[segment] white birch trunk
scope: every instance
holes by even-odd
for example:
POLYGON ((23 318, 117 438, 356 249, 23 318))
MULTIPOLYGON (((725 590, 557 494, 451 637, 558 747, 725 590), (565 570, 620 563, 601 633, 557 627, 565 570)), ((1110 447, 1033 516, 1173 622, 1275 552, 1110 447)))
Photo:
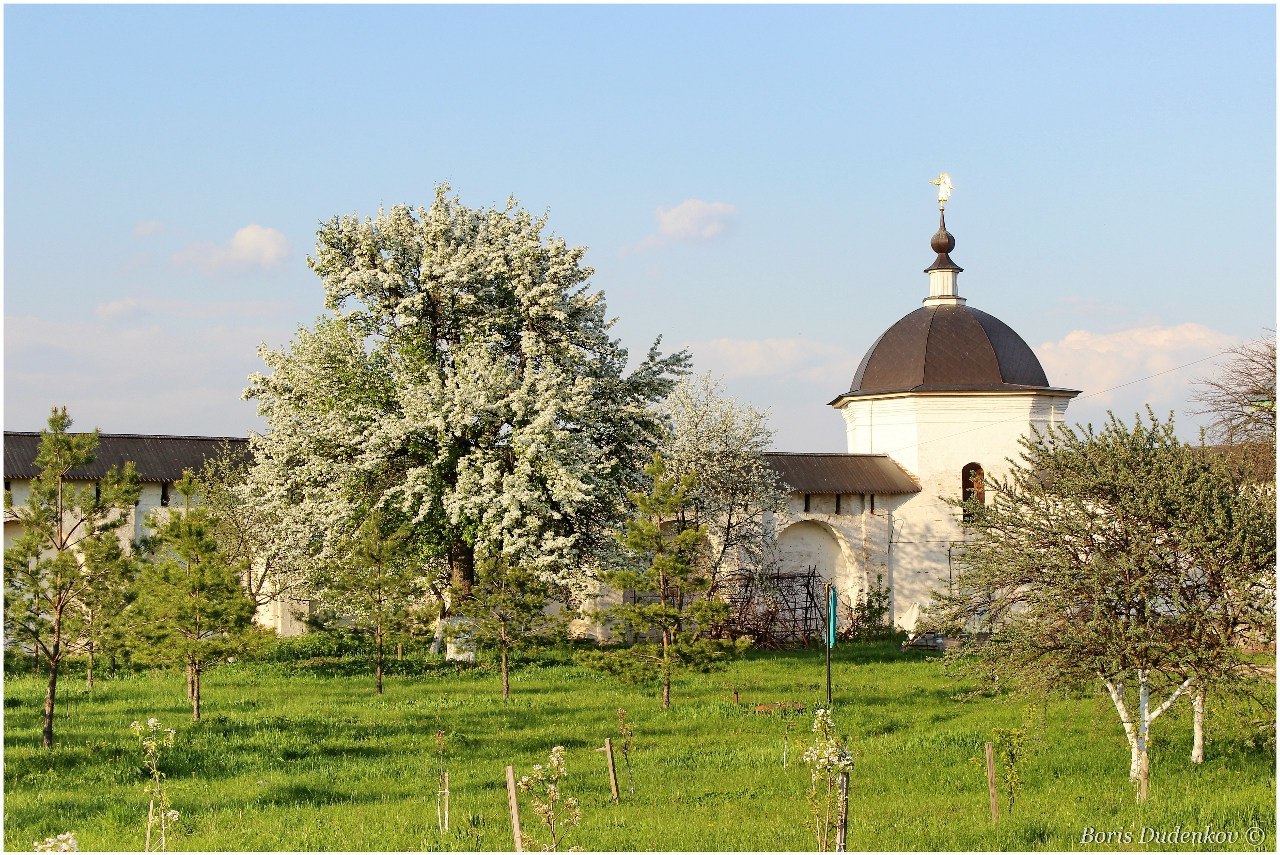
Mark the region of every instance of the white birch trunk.
POLYGON ((1104 680, 1105 685, 1117 711, 1128 743, 1131 749, 1130 780, 1136 780, 1139 768, 1139 760, 1137 731, 1123 698, 1124 686, 1123 681, 1116 681, 1104 680))
POLYGON ((1103 680, 1118 713, 1131 751, 1130 780, 1137 783, 1146 770, 1151 724, 1171 706, 1191 684, 1194 678, 1188 678, 1157 708, 1151 710, 1149 674, 1147 670, 1141 668, 1138 672, 1139 684, 1139 696, 1136 722, 1129 711, 1123 697, 1124 681, 1103 680))
POLYGON ((1140 778, 1144 769, 1144 764, 1147 759, 1149 730, 1151 722, 1150 717, 1150 697, 1149 674, 1146 669, 1139 669, 1138 730, 1134 754, 1131 766, 1131 780, 1136 780, 1140 778))
POLYGON ((1205 758, 1204 743, 1205 691, 1204 686, 1199 686, 1194 694, 1192 699, 1193 709, 1193 745, 1191 755, 1191 763, 1202 764, 1205 758))

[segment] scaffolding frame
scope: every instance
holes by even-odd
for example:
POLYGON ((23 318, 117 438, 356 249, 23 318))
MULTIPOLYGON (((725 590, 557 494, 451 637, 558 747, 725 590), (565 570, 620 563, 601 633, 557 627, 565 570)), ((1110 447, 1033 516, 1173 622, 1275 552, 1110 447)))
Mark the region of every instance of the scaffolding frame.
POLYGON ((725 600, 730 604, 731 614, 725 629, 733 636, 751 636, 758 647, 775 648, 809 644, 823 639, 826 625, 826 615, 824 591, 825 581, 819 573, 817 565, 810 565, 801 571, 763 570, 756 568, 745 568, 726 578, 725 600))

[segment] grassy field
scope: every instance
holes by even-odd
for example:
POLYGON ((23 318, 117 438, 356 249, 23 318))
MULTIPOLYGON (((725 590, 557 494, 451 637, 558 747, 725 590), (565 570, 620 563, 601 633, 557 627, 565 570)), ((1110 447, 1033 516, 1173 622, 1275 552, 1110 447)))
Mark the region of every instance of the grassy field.
MULTIPOLYGON (((182 827, 173 848, 211 850, 510 850, 503 768, 527 772, 557 744, 567 748, 566 792, 582 801, 582 821, 565 842, 591 850, 807 850, 815 847, 805 798, 809 774, 801 761, 814 704, 824 693, 820 652, 754 653, 719 673, 681 676, 673 688, 673 709, 663 712, 655 691, 621 684, 567 661, 523 665, 513 673, 511 700, 503 705, 495 672, 482 668, 458 672, 449 664, 405 661, 378 698, 361 662, 244 663, 213 670, 206 677, 204 721, 191 723, 180 673, 154 672, 100 681, 92 696, 73 678, 64 682, 54 751, 39 748, 40 681, 12 675, 5 680, 4 842, 6 850, 31 850, 33 840, 71 830, 83 849, 141 850, 147 806, 140 752, 128 723, 151 716, 178 730, 177 744, 161 761, 182 827), (634 797, 628 794, 621 756, 622 804, 611 804, 603 755, 592 750, 616 732, 619 707, 635 722, 634 797), (452 792, 452 828, 442 835, 437 826, 435 731, 445 730, 452 792), (787 719, 753 712, 756 704, 795 700, 809 707, 787 736, 787 719)), ((1139 807, 1127 778, 1128 752, 1114 711, 1101 695, 1029 704, 1016 696, 978 696, 975 685, 947 678, 936 660, 886 644, 845 646, 836 651, 834 720, 856 753, 848 836, 850 850, 1054 849, 1253 849, 1242 836, 1253 825, 1263 830, 1267 851, 1275 848, 1275 747, 1252 721, 1265 715, 1257 705, 1217 703, 1209 709, 1209 759, 1200 769, 1190 765, 1190 711, 1182 703, 1155 724, 1151 800, 1139 807), (1026 724, 1033 730, 1017 804, 992 828, 980 755, 993 729, 1026 724), (1142 829, 1205 829, 1240 835, 1224 844, 1141 842, 1142 829), (1088 828, 1131 833, 1131 844, 1081 844, 1088 828)), ((537 822, 525 807, 526 830, 537 822)))

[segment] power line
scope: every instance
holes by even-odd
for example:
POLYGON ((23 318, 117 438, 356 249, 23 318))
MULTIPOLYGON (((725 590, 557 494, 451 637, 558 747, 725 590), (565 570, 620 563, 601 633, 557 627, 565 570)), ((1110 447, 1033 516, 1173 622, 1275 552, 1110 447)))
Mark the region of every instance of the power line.
POLYGON ((1178 366, 1106 389, 1078 396, 1081 398, 1086 398, 1112 391, 1149 380, 1153 378, 1220 357, 1230 352, 1234 348, 1227 348, 1212 355, 1178 366))
MULTIPOLYGON (((1077 400, 1107 393, 1122 388, 1145 382, 1154 378, 1221 357, 1231 352, 1235 346, 1231 346, 1205 357, 1105 389, 1078 396, 1077 400)), ((970 433, 986 429, 997 425, 1021 421, 1023 417, 1011 417, 1004 420, 989 422, 974 427, 915 443, 913 447, 919 447, 926 444, 952 439, 970 433)), ((897 449, 877 453, 893 454, 907 449, 913 446, 904 446, 897 449)))

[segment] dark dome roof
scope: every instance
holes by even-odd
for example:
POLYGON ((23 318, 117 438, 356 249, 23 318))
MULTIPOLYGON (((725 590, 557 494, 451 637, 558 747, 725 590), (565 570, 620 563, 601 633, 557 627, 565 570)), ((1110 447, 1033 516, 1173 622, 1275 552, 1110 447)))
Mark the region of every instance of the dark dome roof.
POLYGON ((850 388, 850 396, 910 391, 1013 391, 1030 388, 1049 388, 1047 378, 1034 352, 1014 330, 992 315, 961 304, 924 306, 905 316, 887 330, 870 348, 860 363, 850 388))

